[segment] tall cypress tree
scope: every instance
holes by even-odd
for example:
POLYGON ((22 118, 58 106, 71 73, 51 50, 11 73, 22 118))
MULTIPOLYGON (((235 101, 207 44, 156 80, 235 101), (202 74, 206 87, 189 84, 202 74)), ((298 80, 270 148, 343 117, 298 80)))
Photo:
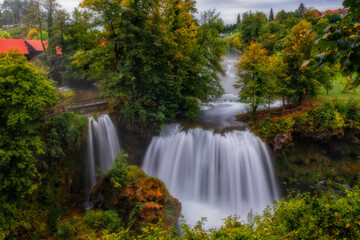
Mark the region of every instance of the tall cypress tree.
POLYGON ((273 9, 271 8, 269 16, 269 21, 273 21, 274 19, 273 9))
POLYGON ((306 9, 303 3, 302 2, 297 10, 301 17, 302 17, 306 10, 306 9))
POLYGON ((241 22, 240 14, 238 14, 237 17, 237 24, 238 26, 241 22))

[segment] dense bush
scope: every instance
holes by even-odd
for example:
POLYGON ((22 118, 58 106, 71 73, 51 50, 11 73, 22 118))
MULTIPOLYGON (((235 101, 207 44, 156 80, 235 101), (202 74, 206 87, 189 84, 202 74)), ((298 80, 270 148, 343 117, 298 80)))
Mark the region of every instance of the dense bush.
MULTIPOLYGON (((63 113, 49 119, 44 123, 42 131, 43 150, 43 154, 36 156, 37 163, 36 168, 41 177, 41 181, 38 181, 39 188, 26 198, 19 198, 14 201, 9 201, 3 196, 0 197, 0 239, 39 239, 45 238, 51 234, 52 228, 58 224, 62 216, 66 215, 66 211, 62 210, 62 206, 69 198, 74 176, 78 168, 77 165, 80 161, 76 161, 78 156, 75 152, 79 151, 81 141, 87 129, 87 117, 74 113, 63 113)), ((60 226, 59 237, 62 236, 68 236, 71 232, 68 225, 60 226)), ((71 239, 66 237, 62 239, 71 239)))
POLYGON ((127 154, 123 154, 115 158, 113 165, 113 168, 109 171, 108 176, 109 176, 111 181, 114 185, 116 188, 124 186, 128 181, 128 174, 127 163, 126 161, 128 156, 127 154))
POLYGON ((259 122, 257 127, 258 129, 257 133, 264 139, 267 141, 274 138, 277 134, 282 133, 287 133, 291 131, 293 127, 294 123, 294 120, 290 117, 286 117, 278 119, 272 119, 268 117, 268 118, 265 119, 259 122))
POLYGON ((358 129, 360 125, 360 112, 359 101, 352 100, 348 102, 334 101, 334 104, 327 103, 323 104, 319 104, 311 108, 300 114, 278 118, 266 118, 255 123, 252 127, 255 132, 267 142, 272 142, 277 134, 295 132, 299 132, 309 136, 314 136, 318 134, 324 138, 334 135, 346 129, 358 129), (327 133, 326 137, 323 133, 327 133))
POLYGON ((321 104, 317 105, 313 108, 308 110, 303 114, 294 116, 296 130, 300 131, 310 132, 325 131, 335 132, 337 131, 345 126, 344 119, 336 109, 334 106, 328 103, 324 103, 326 104, 321 104))
POLYGON ((242 221, 236 216, 230 216, 224 220, 224 225, 218 229, 204 229, 205 218, 200 221, 192 228, 183 222, 182 226, 182 233, 173 229, 165 230, 161 222, 144 227, 137 232, 129 232, 126 228, 120 227, 114 232, 110 233, 104 230, 102 235, 97 237, 90 237, 87 239, 110 239, 114 240, 125 239, 184 239, 188 240, 207 239, 292 239, 360 239, 360 193, 359 188, 355 187, 354 191, 347 191, 345 196, 339 196, 332 193, 326 193, 320 196, 312 196, 308 194, 297 194, 289 197, 287 201, 284 200, 276 203, 274 207, 268 208, 260 215, 254 215, 250 213, 246 221, 242 221))
POLYGON ((358 100, 353 99, 349 100, 351 101, 345 102, 339 100, 335 100, 334 103, 335 108, 345 119, 345 123, 348 128, 354 128, 359 127, 360 113, 360 104, 358 100))

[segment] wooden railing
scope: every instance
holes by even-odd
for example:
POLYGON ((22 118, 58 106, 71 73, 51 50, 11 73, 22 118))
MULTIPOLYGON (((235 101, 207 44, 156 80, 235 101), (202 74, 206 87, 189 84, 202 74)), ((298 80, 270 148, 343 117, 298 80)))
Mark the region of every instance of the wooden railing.
POLYGON ((78 101, 71 102, 67 104, 63 105, 61 105, 48 109, 44 111, 44 116, 47 117, 51 117, 66 111, 74 111, 86 108, 94 107, 99 106, 103 106, 108 104, 108 102, 104 100, 104 98, 99 97, 101 98, 86 99, 78 101))

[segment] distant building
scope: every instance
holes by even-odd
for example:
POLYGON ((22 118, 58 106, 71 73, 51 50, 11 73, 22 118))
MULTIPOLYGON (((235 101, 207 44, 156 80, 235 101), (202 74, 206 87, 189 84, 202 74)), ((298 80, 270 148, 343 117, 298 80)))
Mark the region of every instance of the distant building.
MULTIPOLYGON (((8 53, 10 49, 18 49, 20 53, 24 54, 27 58, 29 60, 33 58, 46 51, 47 50, 48 42, 43 40, 43 44, 40 40, 35 40, 13 39, 0 39, 0 52, 7 53, 8 53)), ((63 54, 61 49, 57 45, 56 47, 56 54, 60 55, 63 54)))
POLYGON ((319 17, 324 17, 328 11, 331 14, 337 13, 338 14, 342 17, 346 16, 348 13, 348 9, 339 9, 337 10, 329 10, 322 12, 318 12, 319 17))
POLYGON ((21 53, 28 56, 29 52, 24 40, 22 39, 0 39, 0 52, 4 53, 8 53, 10 49, 18 49, 20 53, 21 53))

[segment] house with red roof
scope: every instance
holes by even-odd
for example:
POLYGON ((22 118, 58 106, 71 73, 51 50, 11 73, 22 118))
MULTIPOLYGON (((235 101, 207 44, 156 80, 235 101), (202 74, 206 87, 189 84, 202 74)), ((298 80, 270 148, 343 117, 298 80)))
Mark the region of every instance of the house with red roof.
MULTIPOLYGON (((5 53, 9 52, 10 49, 18 49, 20 53, 24 54, 28 59, 31 59, 46 51, 47 50, 48 42, 46 41, 41 42, 40 40, 34 40, 14 39, 0 39, 0 52, 5 52, 5 53)), ((56 47, 56 54, 61 55, 63 54, 61 49, 57 45, 56 47)))
POLYGON ((29 52, 24 40, 20 39, 0 39, 0 52, 4 53, 8 53, 10 49, 18 49, 20 53, 27 55, 29 54, 29 52))
POLYGON ((337 13, 338 14, 342 17, 346 16, 348 13, 348 9, 339 9, 337 10, 328 10, 324 12, 319 12, 319 14, 317 14, 321 17, 324 17, 325 16, 327 12, 331 14, 337 13))

